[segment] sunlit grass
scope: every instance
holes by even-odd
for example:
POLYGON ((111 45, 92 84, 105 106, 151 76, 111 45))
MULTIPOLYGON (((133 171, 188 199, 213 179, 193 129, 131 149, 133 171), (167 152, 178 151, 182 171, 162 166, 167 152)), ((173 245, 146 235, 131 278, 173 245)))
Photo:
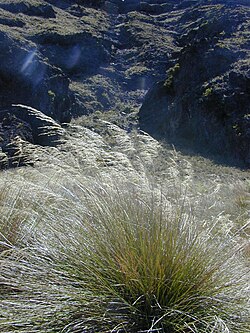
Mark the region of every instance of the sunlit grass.
POLYGON ((22 236, 20 232, 21 226, 26 217, 26 213, 23 207, 24 203, 20 194, 22 190, 20 187, 20 189, 14 188, 9 183, 5 184, 4 182, 0 188, 0 252, 8 249, 16 245, 19 241, 22 236))
POLYGON ((222 232, 217 223, 216 228, 207 221, 197 220, 187 208, 186 204, 173 206, 166 198, 163 191, 159 191, 149 184, 124 184, 107 181, 93 181, 85 179, 80 182, 67 179, 68 187, 57 179, 50 181, 50 189, 41 191, 44 202, 33 206, 33 215, 37 212, 36 225, 32 230, 32 237, 25 237, 22 248, 16 249, 1 258, 0 327, 2 333, 63 332, 73 333, 80 332, 171 332, 224 333, 228 332, 249 333, 249 307, 247 303, 249 294, 247 289, 248 273, 241 259, 241 250, 231 233, 222 232))

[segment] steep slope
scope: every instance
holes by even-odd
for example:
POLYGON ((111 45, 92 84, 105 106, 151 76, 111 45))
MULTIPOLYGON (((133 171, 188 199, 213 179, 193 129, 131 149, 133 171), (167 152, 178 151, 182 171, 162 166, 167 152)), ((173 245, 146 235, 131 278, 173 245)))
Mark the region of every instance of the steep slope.
MULTIPOLYGON (((168 57, 175 48, 173 41, 172 33, 162 24, 160 35, 156 25, 155 18, 151 17, 144 12, 131 12, 135 5, 139 6, 137 1, 124 4, 122 1, 102 1, 98 2, 84 1, 61 1, 55 2, 14 0, 16 1, 0 1, 1 27, 0 106, 4 120, 5 114, 12 113, 11 104, 24 104, 35 108, 59 122, 69 121, 72 116, 76 117, 98 111, 114 110, 115 113, 129 114, 139 106, 145 93, 153 81, 163 77, 164 70, 169 65, 162 60, 168 57)), ((7 125, 13 129, 6 134, 5 126, 2 126, 2 143, 4 166, 6 165, 7 146, 13 141, 17 133, 16 126, 22 122, 18 120, 7 125)), ((22 139, 28 138, 24 133, 22 139)), ((39 143, 35 139, 30 142, 39 143)), ((29 119, 31 127, 32 119, 29 119)))
POLYGON ((181 24, 178 39, 181 50, 177 56, 175 65, 169 70, 166 80, 158 83, 149 92, 139 113, 141 128, 158 137, 164 137, 174 144, 190 147, 203 154, 212 153, 225 157, 233 163, 233 158, 245 162, 249 167, 250 161, 250 73, 249 69, 250 61, 250 6, 240 6, 236 3, 230 4, 203 5, 187 10, 180 20, 181 24))
MULTIPOLYGON (((249 7, 247 1, 201 1, 192 0, 166 1, 158 0, 98 1, 84 0, 72 1, 18 0, 6 1, 0 0, 0 40, 1 44, 0 61, 0 107, 3 115, 12 114, 12 104, 23 104, 34 108, 51 117, 59 124, 81 116, 100 112, 109 114, 111 119, 116 119, 116 124, 130 130, 134 127, 138 127, 137 113, 143 102, 139 115, 139 126, 144 130, 161 138, 166 138, 176 144, 178 138, 185 138, 188 147, 205 146, 216 153, 227 153, 249 164, 249 77, 248 73, 249 57, 249 7), (210 149, 224 145, 225 149, 210 149), (145 93, 152 87, 144 102, 145 93), (221 135, 213 135, 219 131, 221 135)), ((9 129, 7 134, 4 126, 1 126, 1 147, 5 166, 8 156, 7 145, 12 143, 17 133, 22 139, 39 144, 37 140, 29 140, 29 136, 20 134, 20 119, 8 123, 9 129)), ((31 117, 27 126, 33 126, 31 117)))

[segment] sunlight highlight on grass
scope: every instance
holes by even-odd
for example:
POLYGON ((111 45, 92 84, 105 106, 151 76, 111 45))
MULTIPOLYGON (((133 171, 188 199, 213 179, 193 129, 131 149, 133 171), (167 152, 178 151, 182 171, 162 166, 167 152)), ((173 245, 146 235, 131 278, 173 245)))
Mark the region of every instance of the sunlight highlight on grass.
MULTIPOLYGON (((173 206, 162 191, 150 183, 121 183, 106 179, 100 181, 82 178, 82 182, 59 176, 43 182, 50 186, 46 190, 41 184, 37 184, 35 190, 39 199, 34 202, 29 197, 30 214, 26 216, 26 224, 33 227, 20 226, 27 232, 17 246, 0 256, 1 271, 0 304, 0 327, 2 333, 63 332, 69 333, 98 332, 127 332, 204 333, 249 332, 248 281, 248 272, 241 258, 241 248, 230 233, 221 233, 217 222, 216 228, 207 221, 198 220, 188 208, 186 204, 173 206)), ((24 198, 21 190, 18 196, 22 202, 24 198)))

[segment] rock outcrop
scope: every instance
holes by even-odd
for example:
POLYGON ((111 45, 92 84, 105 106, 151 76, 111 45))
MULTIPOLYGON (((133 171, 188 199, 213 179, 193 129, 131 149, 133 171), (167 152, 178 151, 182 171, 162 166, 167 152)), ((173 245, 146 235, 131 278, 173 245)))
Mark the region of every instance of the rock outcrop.
POLYGON ((156 84, 148 93, 140 110, 139 115, 141 128, 158 137, 163 137, 175 144, 180 144, 192 148, 201 153, 211 153, 237 160, 250 166, 250 71, 249 67, 250 61, 250 35, 249 31, 250 23, 250 6, 239 6, 237 1, 233 4, 201 5, 186 11, 179 21, 178 36, 177 40, 181 48, 176 57, 175 65, 169 69, 165 80, 156 84))
POLYGON ((64 142, 63 140, 64 132, 61 126, 52 119, 36 109, 22 105, 14 105, 4 110, 0 110, 0 169, 11 167, 26 165, 32 165, 33 163, 32 158, 25 151, 24 147, 27 142, 37 145, 46 146, 55 146, 64 142))
MULTIPOLYGON (((5 107, 15 103, 23 103, 35 107, 45 113, 49 114, 59 121, 69 118, 71 101, 73 101, 73 97, 68 88, 69 84, 69 79, 58 69, 49 64, 44 60, 34 44, 22 38, 16 34, 15 29, 12 27, 5 30, 1 30, 0 35, 0 43, 1 47, 0 58, 1 63, 0 70, 0 106, 5 107)), ((21 27, 21 30, 26 29, 21 27)))

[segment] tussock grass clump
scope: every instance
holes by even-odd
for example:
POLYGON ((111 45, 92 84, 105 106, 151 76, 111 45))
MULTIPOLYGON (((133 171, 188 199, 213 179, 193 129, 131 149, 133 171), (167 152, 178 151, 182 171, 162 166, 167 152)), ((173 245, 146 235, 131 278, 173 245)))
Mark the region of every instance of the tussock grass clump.
POLYGON ((23 210, 25 201, 22 198, 22 188, 17 189, 12 186, 8 183, 3 183, 0 187, 0 253, 5 250, 17 245, 21 240, 22 236, 21 227, 24 220, 26 219, 27 211, 23 210))
POLYGON ((137 186, 92 183, 87 185, 75 184, 70 191, 63 187, 58 206, 45 207, 32 239, 32 246, 28 244, 24 250, 13 250, 12 254, 1 259, 1 279, 5 287, 0 294, 0 328, 3 333, 20 332, 66 332, 70 333, 97 332, 162 332, 168 333, 211 332, 224 333, 228 332, 247 333, 249 329, 247 299, 247 271, 241 263, 239 250, 228 233, 222 241, 222 233, 215 233, 213 228, 208 229, 201 221, 197 221, 180 207, 172 207, 162 193, 137 186))

